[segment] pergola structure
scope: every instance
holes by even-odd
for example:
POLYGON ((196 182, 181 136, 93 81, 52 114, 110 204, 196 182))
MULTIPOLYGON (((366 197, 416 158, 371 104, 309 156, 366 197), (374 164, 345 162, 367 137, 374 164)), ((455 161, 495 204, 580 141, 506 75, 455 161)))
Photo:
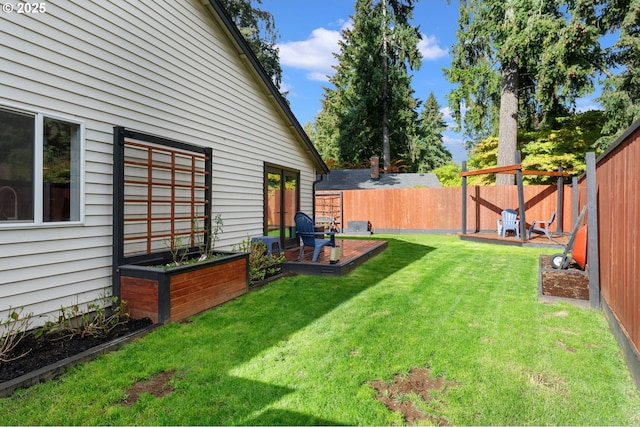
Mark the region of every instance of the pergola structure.
POLYGON ((548 171, 522 170, 521 157, 519 150, 515 152, 516 164, 470 171, 466 171, 466 162, 462 162, 462 172, 459 174, 462 178, 462 235, 467 233, 466 221, 467 217, 467 177, 471 176, 487 174, 515 174, 516 178, 516 184, 518 188, 518 200, 520 220, 520 236, 523 242, 527 241, 526 224, 526 219, 524 195, 523 182, 523 175, 553 176, 558 177, 557 225, 562 224, 564 188, 564 178, 572 176, 568 172, 564 172, 560 167, 558 171, 548 171))

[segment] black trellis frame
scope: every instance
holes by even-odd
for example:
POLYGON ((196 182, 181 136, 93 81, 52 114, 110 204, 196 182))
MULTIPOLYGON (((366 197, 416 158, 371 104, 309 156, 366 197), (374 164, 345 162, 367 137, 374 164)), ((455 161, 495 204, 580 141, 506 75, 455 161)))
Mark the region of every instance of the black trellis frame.
POLYGON ((212 148, 192 145, 154 135, 132 130, 119 126, 115 126, 113 137, 113 232, 112 237, 113 247, 112 284, 114 296, 120 297, 120 288, 118 278, 118 269, 120 265, 135 263, 146 263, 162 259, 164 254, 150 253, 132 256, 126 256, 124 250, 125 230, 124 232, 125 216, 125 138, 141 142, 151 143, 157 145, 202 155, 206 158, 205 163, 205 188, 204 192, 206 214, 204 221, 204 240, 205 244, 209 243, 211 227, 212 150, 212 148))

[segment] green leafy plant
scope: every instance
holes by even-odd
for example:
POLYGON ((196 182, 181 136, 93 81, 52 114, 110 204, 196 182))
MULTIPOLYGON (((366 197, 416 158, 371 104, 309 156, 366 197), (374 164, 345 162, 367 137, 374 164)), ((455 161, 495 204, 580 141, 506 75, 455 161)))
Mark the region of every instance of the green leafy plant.
POLYGON ((53 328, 65 332, 65 337, 72 337, 74 336, 85 337, 89 336, 98 338, 107 336, 113 329, 119 325, 126 323, 129 319, 129 315, 127 310, 125 301, 119 301, 115 296, 100 295, 97 299, 90 303, 83 309, 79 304, 75 304, 69 307, 61 307, 58 322, 53 328), (109 302, 113 303, 109 308, 109 302))
POLYGON ((193 224, 193 231, 197 238, 197 243, 200 255, 199 261, 209 259, 216 256, 214 253, 216 244, 219 240, 223 229, 224 223, 220 214, 216 214, 213 219, 211 232, 209 240, 205 243, 203 234, 198 232, 198 224, 197 219, 194 219, 193 224))
POLYGON ((264 242, 258 241, 252 243, 250 238, 248 237, 238 245, 233 248, 238 250, 249 253, 249 281, 253 284, 278 274, 282 271, 281 265, 286 259, 284 255, 276 256, 268 254, 266 246, 264 242))
POLYGON ((24 309, 15 310, 9 307, 9 312, 6 319, 0 322, 0 329, 2 330, 2 334, 0 337, 0 363, 7 362, 20 358, 28 354, 28 351, 16 356, 10 357, 9 355, 17 346, 24 337, 26 332, 30 329, 32 322, 32 313, 24 314, 24 309))
POLYGON ((209 241, 205 241, 204 236, 205 230, 200 230, 198 226, 198 220, 194 219, 192 225, 192 233, 195 237, 195 241, 200 257, 194 258, 190 255, 194 253, 182 236, 177 236, 171 240, 167 245, 172 256, 172 263, 164 265, 163 268, 168 268, 181 265, 190 264, 219 257, 220 255, 215 253, 215 245, 219 240, 224 224, 220 214, 216 214, 213 220, 209 241))
POLYGON ((189 253, 189 249, 181 236, 176 236, 171 242, 168 246, 170 252, 172 256, 172 264, 170 264, 166 267, 182 265, 188 258, 189 253))

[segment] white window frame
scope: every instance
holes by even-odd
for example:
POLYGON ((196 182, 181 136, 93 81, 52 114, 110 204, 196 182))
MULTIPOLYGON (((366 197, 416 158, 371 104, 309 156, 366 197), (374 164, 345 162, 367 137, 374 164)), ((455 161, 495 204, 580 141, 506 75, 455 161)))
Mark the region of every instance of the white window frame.
POLYGON ((44 228, 63 227, 75 225, 83 225, 85 220, 85 123, 77 119, 54 113, 12 106, 13 105, 0 104, 0 109, 33 116, 34 122, 34 164, 33 213, 34 217, 33 221, 0 221, 0 229, 15 228, 44 228), (79 176, 79 193, 78 220, 50 222, 43 221, 44 212, 43 201, 43 149, 44 117, 79 125, 79 163, 80 167, 79 176))

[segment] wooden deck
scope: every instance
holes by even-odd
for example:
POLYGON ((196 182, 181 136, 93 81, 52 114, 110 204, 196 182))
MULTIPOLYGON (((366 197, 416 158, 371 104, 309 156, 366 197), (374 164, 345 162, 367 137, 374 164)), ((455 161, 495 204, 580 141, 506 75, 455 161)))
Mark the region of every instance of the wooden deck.
POLYGON ((299 251, 299 247, 284 250, 286 259, 282 266, 283 270, 305 275, 334 276, 341 276, 348 273, 372 257, 383 251, 387 246, 387 242, 382 240, 372 240, 344 239, 336 238, 336 246, 340 246, 341 250, 341 256, 339 262, 332 264, 330 262, 330 246, 323 247, 316 262, 312 262, 313 248, 305 248, 304 254, 301 261, 297 261, 299 251))
POLYGON ((561 234, 551 233, 552 240, 550 240, 543 234, 533 234, 530 240, 526 240, 523 242, 521 238, 516 238, 513 234, 509 234, 507 237, 503 238, 494 231, 478 232, 462 234, 461 232, 458 236, 463 240, 473 241, 487 243, 509 245, 527 247, 542 247, 557 248, 563 251, 569 240, 570 235, 566 234, 561 234))

